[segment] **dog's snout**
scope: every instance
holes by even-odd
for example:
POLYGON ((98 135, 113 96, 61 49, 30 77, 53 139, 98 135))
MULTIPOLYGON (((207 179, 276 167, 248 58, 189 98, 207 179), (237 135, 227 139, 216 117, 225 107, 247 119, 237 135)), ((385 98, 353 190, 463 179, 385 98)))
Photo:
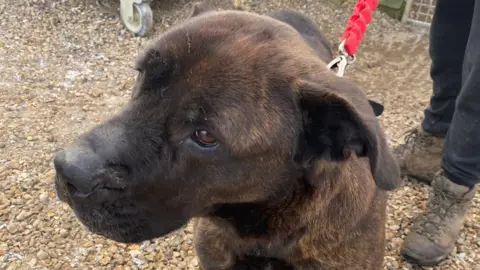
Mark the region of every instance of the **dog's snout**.
POLYGON ((68 148, 56 154, 54 158, 54 165, 58 176, 71 194, 75 196, 85 196, 89 194, 99 187, 100 181, 98 175, 103 169, 104 165, 102 159, 90 149, 76 146, 74 147, 68 148))

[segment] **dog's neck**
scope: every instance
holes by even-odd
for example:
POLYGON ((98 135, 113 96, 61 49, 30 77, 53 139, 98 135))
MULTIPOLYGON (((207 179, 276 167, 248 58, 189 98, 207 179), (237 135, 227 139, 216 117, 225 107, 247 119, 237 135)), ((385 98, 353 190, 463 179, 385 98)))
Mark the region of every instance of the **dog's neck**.
POLYGON ((292 224, 296 226, 302 223, 295 222, 300 216, 296 210, 301 205, 311 196, 311 190, 303 181, 299 180, 296 184, 292 185, 287 189, 284 188, 281 193, 277 193, 267 200, 262 202, 227 204, 220 205, 213 211, 212 216, 220 218, 228 223, 235 228, 239 236, 244 237, 259 237, 266 235, 287 234, 298 228, 292 228, 292 224))
POLYGON ((288 187, 282 187, 282 192, 278 192, 263 202, 219 205, 210 215, 226 222, 235 229, 240 237, 254 237, 258 238, 276 236, 288 237, 305 229, 309 230, 322 228, 321 232, 317 230, 315 233, 323 235, 331 241, 339 241, 349 231, 353 229, 373 204, 378 191, 368 168, 362 165, 362 161, 358 159, 352 159, 340 165, 336 162, 322 162, 323 169, 331 173, 323 174, 314 187, 303 177, 291 180, 288 187))

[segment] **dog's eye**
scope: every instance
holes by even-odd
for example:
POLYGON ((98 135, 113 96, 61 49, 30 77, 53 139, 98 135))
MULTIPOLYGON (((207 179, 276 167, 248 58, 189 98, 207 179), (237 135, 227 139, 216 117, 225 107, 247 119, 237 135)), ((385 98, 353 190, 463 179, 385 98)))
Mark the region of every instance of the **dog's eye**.
POLYGON ((216 138, 206 131, 204 130, 197 130, 193 136, 192 135, 193 138, 192 139, 198 144, 203 147, 211 147, 216 146, 218 142, 217 142, 216 138))

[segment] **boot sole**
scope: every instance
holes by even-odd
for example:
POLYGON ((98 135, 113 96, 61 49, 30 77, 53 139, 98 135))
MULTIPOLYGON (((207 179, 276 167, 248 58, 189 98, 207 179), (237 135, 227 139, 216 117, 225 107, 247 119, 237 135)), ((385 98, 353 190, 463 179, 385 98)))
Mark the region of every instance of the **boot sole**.
POLYGON ((451 250, 444 255, 441 256, 433 259, 431 260, 423 260, 413 257, 415 256, 410 255, 408 250, 404 250, 401 254, 402 257, 407 261, 413 264, 430 267, 437 266, 440 262, 444 260, 448 257, 450 253, 453 248, 451 250))
POLYGON ((422 183, 430 185, 433 180, 433 179, 434 178, 430 179, 423 177, 418 177, 420 176, 410 174, 405 172, 401 172, 401 176, 404 177, 402 176, 407 176, 408 178, 412 178, 419 181, 419 182, 423 182, 422 183))

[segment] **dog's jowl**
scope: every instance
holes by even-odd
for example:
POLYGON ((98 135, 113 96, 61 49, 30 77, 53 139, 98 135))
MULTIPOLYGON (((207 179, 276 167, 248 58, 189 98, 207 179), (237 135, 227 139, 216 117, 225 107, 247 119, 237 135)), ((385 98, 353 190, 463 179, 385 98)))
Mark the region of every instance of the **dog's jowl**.
POLYGON ((339 77, 325 65, 333 56, 328 43, 314 24, 300 13, 284 11, 261 15, 238 11, 210 11, 197 8, 190 18, 169 30, 156 40, 136 60, 138 74, 131 99, 126 107, 117 115, 86 133, 55 156, 56 188, 60 199, 69 205, 83 224, 93 232, 117 241, 129 243, 160 237, 181 227, 193 218, 195 250, 203 269, 380 269, 383 262, 385 214, 388 190, 392 190, 400 184, 399 169, 389 149, 373 109, 363 91, 347 78, 339 77))

